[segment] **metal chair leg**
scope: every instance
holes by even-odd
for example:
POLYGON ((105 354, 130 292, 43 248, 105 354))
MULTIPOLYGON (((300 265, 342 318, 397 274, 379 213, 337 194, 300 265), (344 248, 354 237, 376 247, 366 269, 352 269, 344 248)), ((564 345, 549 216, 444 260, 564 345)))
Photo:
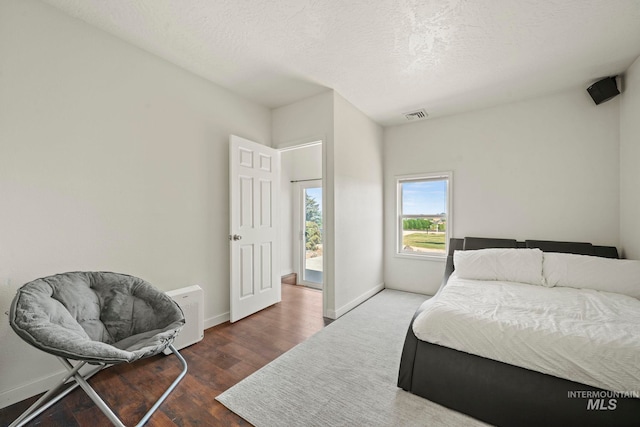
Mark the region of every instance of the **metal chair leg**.
MULTIPOLYGON (((78 371, 88 362, 81 362, 74 366, 65 358, 57 357, 69 372, 60 382, 39 399, 8 427, 20 427, 32 420, 67 395, 77 387, 80 386, 90 398, 109 419, 116 427, 125 427, 121 421, 98 394, 89 384, 87 380, 101 370, 111 365, 102 365, 95 368, 86 374, 82 374, 78 371), (66 389, 54 397, 52 397, 60 387, 70 381, 75 381, 75 384, 66 389)), ((182 371, 139 422, 135 427, 140 427, 145 424, 187 373, 187 363, 174 346, 170 344, 169 349, 176 355, 182 366, 182 371)))
POLYGON ((175 388, 179 382, 183 379, 187 372, 187 364, 184 358, 180 354, 171 343, 169 346, 170 350, 174 353, 179 360, 181 364, 183 369, 179 375, 167 389, 140 421, 135 427, 140 427, 144 425, 158 408, 175 388))
MULTIPOLYGON (((82 375, 78 373, 74 374, 74 378, 76 382, 85 392, 90 398, 109 419, 115 426, 122 427, 126 427, 113 412, 97 393, 88 383, 82 375)), ((72 366, 68 360, 61 358, 60 359, 68 370, 72 366)))
MULTIPOLYGON (((42 396, 15 420, 8 427, 20 427, 29 422, 77 388, 79 384, 75 383, 55 396, 52 396, 65 384, 74 380, 74 377, 78 372, 87 362, 80 362, 75 367, 73 366, 69 373, 64 377, 51 389, 42 396)), ((89 371, 84 377, 88 379, 109 365, 102 364, 89 371)))

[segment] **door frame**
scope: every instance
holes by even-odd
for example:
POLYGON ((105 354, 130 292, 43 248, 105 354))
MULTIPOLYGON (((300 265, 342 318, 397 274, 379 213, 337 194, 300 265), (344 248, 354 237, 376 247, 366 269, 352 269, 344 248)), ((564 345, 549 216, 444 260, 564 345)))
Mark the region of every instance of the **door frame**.
POLYGON ((333 193, 329 194, 329 184, 328 177, 331 172, 327 161, 330 144, 325 135, 317 135, 317 136, 289 141, 276 144, 273 146, 281 152, 321 144, 322 148, 322 188, 323 196, 322 201, 323 223, 323 282, 322 286, 323 312, 323 316, 328 318, 335 319, 335 310, 332 303, 334 291, 333 275, 330 270, 332 267, 331 257, 333 256, 332 237, 333 229, 333 214, 329 207, 334 205, 329 200, 333 193))

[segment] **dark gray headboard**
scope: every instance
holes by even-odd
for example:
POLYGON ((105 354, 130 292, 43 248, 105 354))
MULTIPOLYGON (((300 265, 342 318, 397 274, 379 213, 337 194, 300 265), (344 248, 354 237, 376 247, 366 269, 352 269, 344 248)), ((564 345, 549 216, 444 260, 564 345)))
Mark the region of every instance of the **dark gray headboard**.
POLYGON ((442 285, 444 285, 454 270, 453 259, 453 254, 455 250, 470 250, 490 248, 538 248, 545 252, 555 252, 597 256, 609 258, 619 258, 617 248, 612 246, 597 246, 590 243, 532 240, 518 241, 514 239, 489 238, 471 237, 466 237, 464 238, 451 238, 449 244, 449 248, 442 285))

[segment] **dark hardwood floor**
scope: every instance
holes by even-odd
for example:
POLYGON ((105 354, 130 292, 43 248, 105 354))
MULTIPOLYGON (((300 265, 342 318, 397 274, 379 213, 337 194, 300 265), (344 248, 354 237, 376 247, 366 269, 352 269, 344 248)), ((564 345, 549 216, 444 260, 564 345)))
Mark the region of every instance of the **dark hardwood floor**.
MULTIPOLYGON (((150 419, 147 426, 244 426, 251 425, 216 401, 215 397, 221 393, 323 328, 325 324, 322 314, 322 292, 300 286, 282 284, 282 302, 233 324, 228 322, 206 330, 203 341, 179 351, 188 362, 188 373, 173 392, 150 419)), ((131 364, 121 364, 102 371, 91 379, 90 383, 126 425, 135 425, 178 374, 181 366, 174 356, 160 355, 131 364)), ((77 389, 29 424, 33 426, 112 426, 109 421, 82 390, 77 389)), ((5 427, 35 401, 34 397, 0 410, 0 424, 5 427)))

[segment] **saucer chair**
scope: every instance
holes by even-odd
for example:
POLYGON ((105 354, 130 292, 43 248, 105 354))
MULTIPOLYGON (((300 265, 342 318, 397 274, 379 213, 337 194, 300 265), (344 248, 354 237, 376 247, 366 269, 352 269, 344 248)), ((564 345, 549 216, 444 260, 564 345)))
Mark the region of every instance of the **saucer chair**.
POLYGON ((182 310, 172 299, 143 280, 129 275, 106 272, 70 272, 38 279, 23 285, 17 292, 10 309, 10 325, 21 338, 31 345, 58 358, 68 372, 59 382, 13 422, 10 426, 22 426, 80 386, 115 426, 125 426, 90 385, 87 380, 102 369, 120 363, 129 363, 158 354, 169 348, 182 364, 182 371, 137 425, 142 427, 186 374, 187 363, 172 344, 185 322, 182 310), (65 384, 73 382, 71 386, 56 395, 57 391, 65 384), (93 365, 90 369, 81 370, 86 364, 93 365), (71 360, 78 361, 72 365, 71 360))

